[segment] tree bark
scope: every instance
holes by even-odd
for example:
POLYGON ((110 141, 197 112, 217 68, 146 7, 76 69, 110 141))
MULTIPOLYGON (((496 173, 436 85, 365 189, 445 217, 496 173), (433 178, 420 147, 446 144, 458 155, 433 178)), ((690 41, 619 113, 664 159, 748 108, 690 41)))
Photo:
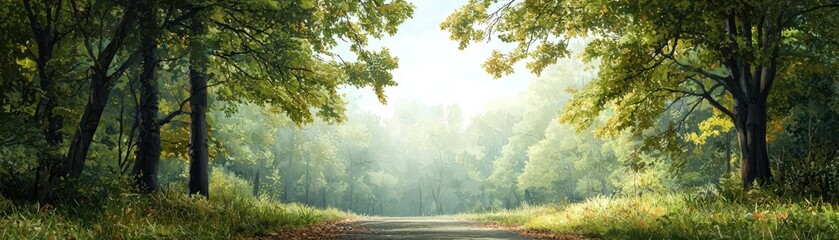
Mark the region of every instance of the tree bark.
POLYGON ((157 116, 159 111, 158 101, 157 64, 158 60, 156 40, 159 35, 155 1, 140 1, 140 8, 140 52, 142 60, 142 72, 139 80, 141 84, 141 93, 139 110, 140 122, 136 159, 132 174, 135 178, 140 189, 146 192, 153 192, 157 190, 157 176, 161 150, 160 129, 157 116))
POLYGON ((741 177, 743 182, 744 190, 748 190, 755 181, 761 185, 765 184, 771 181, 772 177, 770 169, 766 140, 767 108, 765 98, 758 98, 756 101, 746 102, 737 101, 736 111, 738 116, 735 124, 739 140, 739 144, 742 156, 741 161, 741 177))
MULTIPOLYGON (((734 111, 724 111, 732 117, 738 135, 739 145, 741 152, 741 177, 744 190, 749 190, 754 181, 761 185, 771 182, 772 178, 768 156, 766 136, 767 112, 767 99, 776 76, 782 40, 783 16, 779 14, 775 17, 761 17, 761 21, 757 23, 757 36, 753 36, 752 16, 745 14, 737 15, 731 13, 725 23, 725 27, 730 43, 729 50, 734 51, 738 50, 737 40, 742 39, 749 46, 767 55, 769 61, 755 63, 738 54, 732 53, 723 63, 730 75, 721 81, 734 100, 734 111), (753 39, 758 41, 753 45, 753 39)), ((705 97, 710 99, 709 93, 705 93, 705 97)), ((721 109, 717 101, 715 107, 721 109)))
POLYGON ((91 82, 89 99, 75 132, 70 141, 70 147, 67 154, 66 165, 66 170, 70 177, 74 178, 80 176, 83 170, 85 160, 93 138, 98 127, 100 119, 110 96, 110 92, 111 88, 106 85, 102 76, 97 72, 94 76, 91 82))
POLYGON ((79 123, 70 141, 69 149, 65 160, 66 165, 62 171, 63 174, 72 178, 76 178, 80 176, 83 170, 85 161, 94 136, 98 128, 101 117, 108 102, 114 83, 128 67, 133 65, 135 60, 133 56, 129 57, 115 72, 109 75, 112 63, 121 48, 126 37, 137 16, 135 6, 126 6, 124 15, 111 40, 101 53, 96 59, 93 59, 96 63, 93 69, 93 74, 91 78, 91 83, 88 101, 79 123))
POLYGON ((208 198, 209 172, 208 140, 207 121, 206 116, 208 107, 207 86, 207 46, 203 39, 206 32, 206 27, 198 15, 192 18, 190 29, 189 47, 190 55, 190 105, 191 109, 190 114, 190 146, 189 194, 199 194, 208 198))

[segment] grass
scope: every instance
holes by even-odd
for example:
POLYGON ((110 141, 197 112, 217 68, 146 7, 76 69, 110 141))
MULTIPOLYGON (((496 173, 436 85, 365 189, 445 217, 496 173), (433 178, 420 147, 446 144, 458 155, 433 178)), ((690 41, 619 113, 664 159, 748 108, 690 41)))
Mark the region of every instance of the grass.
POLYGON ((467 218, 559 233, 580 235, 593 238, 614 239, 839 239, 839 214, 834 205, 818 201, 771 199, 764 199, 759 203, 727 200, 719 198, 698 197, 685 194, 651 194, 639 197, 599 197, 590 199, 584 202, 557 206, 526 206, 516 209, 464 215, 467 218))
POLYGON ((284 204, 265 198, 254 198, 247 192, 247 182, 220 171, 214 171, 211 180, 211 200, 187 196, 183 190, 169 187, 153 195, 137 194, 127 192, 110 195, 96 203, 77 202, 73 204, 65 204, 60 207, 44 206, 36 204, 14 204, 8 200, 0 197, 0 239, 163 239, 237 239, 269 234, 278 230, 292 228, 329 220, 339 220, 349 216, 336 209, 321 209, 295 204, 284 204))

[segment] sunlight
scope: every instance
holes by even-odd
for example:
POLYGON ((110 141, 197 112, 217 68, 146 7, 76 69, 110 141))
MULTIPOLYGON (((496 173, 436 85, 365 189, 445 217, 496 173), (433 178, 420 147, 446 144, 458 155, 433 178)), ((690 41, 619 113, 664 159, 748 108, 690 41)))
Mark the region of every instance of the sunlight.
POLYGON ((839 4, 836 0, 718 1, 660 0, 635 1, 441 0, 16 0, 0 2, 0 85, 0 239, 634 239, 839 239, 837 201, 839 190, 839 50, 839 4))

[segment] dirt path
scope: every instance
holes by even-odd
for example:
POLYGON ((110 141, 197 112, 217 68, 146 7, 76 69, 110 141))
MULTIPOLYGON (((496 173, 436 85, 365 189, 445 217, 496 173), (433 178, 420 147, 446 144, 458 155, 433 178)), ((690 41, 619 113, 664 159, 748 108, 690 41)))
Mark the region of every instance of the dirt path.
POLYGON ((352 229, 346 231, 341 239, 528 239, 516 233, 493 228, 489 228, 478 222, 443 218, 425 217, 374 217, 359 220, 352 229))

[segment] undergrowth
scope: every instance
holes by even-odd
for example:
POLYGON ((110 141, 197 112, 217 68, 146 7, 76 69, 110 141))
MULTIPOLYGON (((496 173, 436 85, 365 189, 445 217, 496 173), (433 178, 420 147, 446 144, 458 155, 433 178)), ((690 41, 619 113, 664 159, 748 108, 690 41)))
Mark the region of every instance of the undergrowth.
MULTIPOLYGON (((85 202, 84 198, 55 207, 48 205, 14 203, 0 196, 0 239, 62 239, 66 238, 89 239, 220 239, 241 238, 264 235, 283 229, 301 226, 327 220, 335 220, 344 218, 348 215, 336 209, 321 209, 295 204, 283 204, 267 198, 254 198, 248 191, 248 182, 222 171, 212 171, 210 187, 210 199, 186 196, 183 186, 171 185, 152 195, 134 193, 130 191, 109 189, 109 195, 103 199, 97 199, 85 202)), ((91 193, 98 196, 102 193, 91 193)))
POLYGON ((806 198, 780 198, 759 189, 745 193, 727 196, 719 193, 665 193, 628 196, 592 198, 580 203, 551 206, 525 206, 515 209, 465 215, 466 218, 495 222, 532 229, 546 230, 557 233, 572 234, 595 238, 612 239, 839 239, 839 212, 834 204, 806 198))

